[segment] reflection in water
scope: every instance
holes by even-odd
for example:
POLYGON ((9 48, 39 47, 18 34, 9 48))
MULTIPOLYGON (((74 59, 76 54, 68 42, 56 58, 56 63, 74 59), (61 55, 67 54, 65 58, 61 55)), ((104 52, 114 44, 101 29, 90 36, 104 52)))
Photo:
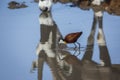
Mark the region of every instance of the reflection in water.
POLYGON ((69 76, 70 75, 72 71, 72 67, 71 64, 69 64, 63 60, 61 59, 63 58, 67 55, 70 55, 70 53, 66 51, 63 51, 60 49, 57 48, 63 48, 67 46, 63 44, 58 45, 59 41, 62 37, 62 36, 57 26, 52 18, 52 17, 51 13, 43 13, 45 12, 41 13, 39 18, 40 22, 40 30, 41 30, 40 32, 41 36, 40 43, 38 45, 37 50, 38 60, 32 64, 34 65, 33 68, 37 67, 38 69, 38 80, 42 80, 42 76, 43 64, 45 62, 47 62, 48 65, 51 69, 53 75, 53 79, 56 80, 66 80, 66 76, 69 76))
POLYGON ((90 46, 91 50, 85 52, 85 54, 83 58, 83 67, 82 71, 83 69, 83 74, 82 76, 83 80, 90 80, 88 79, 93 80, 110 80, 112 79, 111 74, 111 66, 110 59, 107 47, 105 41, 103 30, 102 25, 102 21, 101 17, 94 16, 93 26, 92 27, 91 32, 88 38, 87 48, 89 48, 90 46), (100 53, 100 57, 101 61, 100 64, 96 63, 97 62, 92 61, 93 50, 94 46, 94 37, 96 29, 96 23, 99 22, 98 36, 97 40, 99 47, 100 53))
POLYGON ((38 72, 38 80, 42 80, 43 68, 43 63, 46 62, 50 68, 53 76, 53 80, 120 80, 119 73, 120 75, 120 70, 114 66, 117 66, 115 65, 111 65, 111 62, 105 39, 105 37, 102 24, 102 17, 99 17, 95 15, 93 19, 93 23, 90 34, 88 37, 87 43, 86 50, 82 59, 81 60, 76 57, 77 56, 71 55, 71 54, 69 50, 64 50, 68 48, 65 44, 59 43, 59 40, 62 39, 62 36, 57 26, 52 18, 52 17, 51 13, 44 12, 42 13, 41 13, 39 18, 40 22, 40 30, 41 38, 39 43, 37 47, 37 52, 38 58, 37 60, 33 62, 33 69, 36 68, 37 68, 38 72), (97 26, 96 27, 97 22, 99 25, 97 37, 97 41, 99 48, 100 54, 100 58, 101 62, 100 63, 96 63, 96 62, 92 60, 92 58, 94 47, 95 38, 94 38, 97 26))
POLYGON ((98 11, 105 11, 110 14, 115 15, 116 15, 120 16, 120 0, 57 0, 58 2, 63 3, 70 3, 70 2, 74 4, 69 6, 74 6, 72 5, 77 6, 80 8, 84 10, 88 10, 92 8, 92 9, 96 10, 95 9, 98 11))

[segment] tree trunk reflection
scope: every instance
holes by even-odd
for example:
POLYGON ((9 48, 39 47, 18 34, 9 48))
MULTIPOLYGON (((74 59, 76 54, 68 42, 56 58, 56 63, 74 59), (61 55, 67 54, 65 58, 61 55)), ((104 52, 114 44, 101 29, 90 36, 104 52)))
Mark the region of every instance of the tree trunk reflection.
POLYGON ((43 67, 43 63, 46 62, 51 70, 51 72, 53 76, 53 80, 119 80, 120 78, 118 74, 120 74, 120 65, 115 65, 111 64, 111 62, 108 49, 106 43, 105 37, 103 29, 102 20, 103 20, 101 15, 101 17, 94 15, 93 22, 90 34, 89 35, 87 41, 86 50, 85 50, 83 58, 81 60, 76 57, 77 56, 72 55, 72 51, 66 49, 70 47, 65 44, 59 43, 59 41, 62 37, 62 36, 55 22, 52 17, 51 13, 46 13, 42 12, 39 18, 40 22, 40 30, 41 38, 39 43, 38 44, 37 51, 38 59, 36 63, 36 65, 38 72, 38 80, 42 80, 43 67), (95 33, 98 32, 97 37, 97 42, 99 47, 100 57, 100 63, 98 63, 93 60, 92 59, 94 47, 95 39, 95 33), (97 29, 97 22, 98 24, 98 31, 96 31, 97 29))

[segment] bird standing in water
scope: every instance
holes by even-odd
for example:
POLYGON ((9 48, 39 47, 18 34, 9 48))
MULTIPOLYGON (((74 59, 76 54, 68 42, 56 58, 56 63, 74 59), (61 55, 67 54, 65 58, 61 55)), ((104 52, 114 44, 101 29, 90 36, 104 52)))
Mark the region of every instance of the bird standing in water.
POLYGON ((74 51, 75 49, 74 55, 78 50, 79 52, 79 54, 77 56, 80 54, 80 44, 81 43, 77 42, 78 38, 82 35, 83 32, 73 32, 75 33, 70 33, 66 35, 63 39, 61 39, 59 43, 69 44, 72 43, 75 45, 74 51), (78 43, 79 47, 77 47, 77 45, 78 43), (76 42, 77 44, 75 44, 76 42))
POLYGON ((65 43, 66 44, 73 43, 75 46, 76 49, 77 45, 75 43, 79 44, 79 48, 80 48, 80 44, 81 43, 77 42, 78 38, 82 35, 83 32, 73 32, 75 33, 70 33, 66 35, 64 39, 60 40, 60 43, 65 43))

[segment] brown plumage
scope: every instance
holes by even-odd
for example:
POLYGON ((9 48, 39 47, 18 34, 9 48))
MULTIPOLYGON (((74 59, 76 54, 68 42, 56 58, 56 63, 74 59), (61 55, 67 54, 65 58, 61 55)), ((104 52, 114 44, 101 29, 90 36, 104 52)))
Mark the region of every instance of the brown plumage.
POLYGON ((82 35, 82 32, 74 32, 76 33, 71 33, 67 34, 63 40, 64 41, 67 43, 73 43, 77 42, 78 38, 82 35))
POLYGON ((60 40, 59 43, 70 44, 68 43, 72 43, 76 46, 73 48, 75 50, 74 54, 79 51, 79 52, 78 56, 80 53, 80 44, 81 43, 77 42, 78 38, 82 35, 83 32, 73 32, 75 33, 70 33, 65 36, 65 38, 60 40), (76 42, 77 44, 75 44, 76 42), (76 45, 78 44, 78 46, 76 45))

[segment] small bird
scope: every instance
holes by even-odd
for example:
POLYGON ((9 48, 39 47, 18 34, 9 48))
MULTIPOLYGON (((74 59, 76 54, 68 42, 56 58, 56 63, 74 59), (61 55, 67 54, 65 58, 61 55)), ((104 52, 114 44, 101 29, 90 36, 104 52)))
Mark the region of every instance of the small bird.
POLYGON ((80 54, 80 44, 81 43, 77 42, 78 38, 82 35, 83 32, 73 32, 75 33, 70 33, 65 36, 65 38, 60 40, 59 43, 68 44, 73 43, 75 46, 74 51, 75 49, 74 55, 78 50, 79 52, 79 54, 77 56, 80 54), (77 45, 74 43, 77 43, 79 46, 78 48, 77 45))
POLYGON ((64 43, 67 44, 72 43, 76 46, 74 47, 77 47, 75 43, 78 43, 79 44, 77 41, 80 36, 81 36, 83 32, 73 32, 75 33, 70 33, 66 35, 64 39, 60 40, 60 43, 64 43))

